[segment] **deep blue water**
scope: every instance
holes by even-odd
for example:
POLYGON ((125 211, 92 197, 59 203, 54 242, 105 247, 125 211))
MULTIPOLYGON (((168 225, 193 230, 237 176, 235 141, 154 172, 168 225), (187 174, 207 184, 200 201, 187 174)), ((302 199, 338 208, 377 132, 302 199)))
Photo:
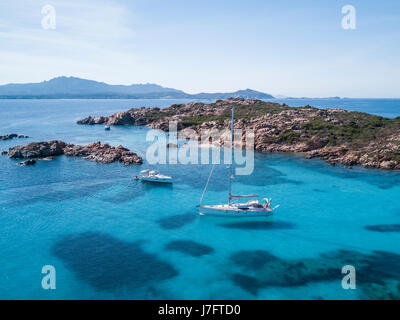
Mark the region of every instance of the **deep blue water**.
MULTIPOLYGON (((250 176, 236 177, 233 188, 235 193, 255 193, 273 198, 275 203, 282 205, 271 218, 224 218, 199 216, 196 208, 210 169, 208 165, 159 165, 161 172, 174 175, 175 183, 170 187, 150 186, 134 181, 131 177, 149 165, 126 167, 118 163, 106 165, 73 158, 60 157, 51 162, 40 162, 30 167, 20 167, 6 156, 0 156, 0 299, 273 299, 357 299, 400 298, 400 173, 356 168, 349 170, 342 167, 332 167, 319 160, 307 160, 297 155, 255 154, 255 172, 250 176), (354 265, 357 273, 357 290, 343 290, 341 268, 347 264, 354 265), (57 290, 43 290, 41 269, 45 265, 54 265, 57 277, 57 290)), ((88 115, 104 115, 132 107, 151 106, 165 107, 176 101, 168 100, 0 100, 0 134, 15 133, 28 135, 32 138, 0 141, 0 150, 34 141, 58 139, 77 144, 85 144, 97 141, 114 145, 121 144, 144 156, 149 143, 144 140, 148 129, 140 127, 114 127, 107 133, 102 126, 78 126, 75 121, 88 115)), ((400 116, 400 100, 322 100, 284 100, 286 104, 341 107, 393 117, 400 116)), ((206 203, 218 203, 226 199, 226 167, 217 166, 205 198, 206 203)))
POLYGON ((341 108, 354 111, 364 112, 372 114, 378 115, 389 118, 394 118, 400 116, 400 99, 352 99, 348 98, 336 99, 321 99, 316 98, 312 99, 271 99, 267 101, 271 101, 281 103, 285 103, 290 106, 294 106, 294 107, 307 105, 308 104, 315 107, 322 108, 341 108))

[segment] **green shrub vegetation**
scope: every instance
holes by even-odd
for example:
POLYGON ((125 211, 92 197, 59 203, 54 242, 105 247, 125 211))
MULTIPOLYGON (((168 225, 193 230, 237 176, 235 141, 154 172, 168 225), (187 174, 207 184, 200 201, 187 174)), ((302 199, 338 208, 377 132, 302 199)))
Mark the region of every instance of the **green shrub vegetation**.
MULTIPOLYGON (((209 111, 215 109, 215 113, 209 115, 203 114, 192 116, 183 116, 179 122, 182 128, 200 125, 205 122, 216 121, 218 125, 223 125, 225 121, 231 119, 231 108, 235 106, 235 120, 242 119, 246 121, 264 116, 272 115, 280 113, 286 110, 293 110, 301 117, 309 118, 309 122, 301 123, 293 129, 288 129, 281 132, 274 136, 268 137, 264 137, 265 142, 275 142, 292 143, 300 140, 307 141, 316 136, 322 140, 326 141, 328 145, 339 145, 345 143, 351 145, 365 145, 373 140, 386 137, 395 131, 400 129, 400 117, 393 119, 389 119, 374 115, 358 112, 327 111, 309 106, 299 107, 295 108, 270 102, 257 101, 251 105, 243 105, 234 103, 224 104, 224 101, 218 101, 206 107, 209 111)), ((151 122, 166 117, 182 113, 181 109, 184 105, 178 104, 170 107, 166 110, 149 112, 146 116, 151 122)), ((204 105, 199 102, 199 106, 204 105)))

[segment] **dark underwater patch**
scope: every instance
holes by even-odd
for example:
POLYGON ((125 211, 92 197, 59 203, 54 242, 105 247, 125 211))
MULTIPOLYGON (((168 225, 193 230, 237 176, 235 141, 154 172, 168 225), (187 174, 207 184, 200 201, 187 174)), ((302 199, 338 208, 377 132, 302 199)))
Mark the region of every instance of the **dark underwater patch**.
POLYGON ((197 243, 193 241, 189 240, 179 240, 175 241, 172 241, 167 244, 165 248, 168 250, 174 251, 178 251, 187 255, 195 257, 199 257, 204 255, 211 254, 215 251, 213 248, 203 244, 197 243))
POLYGON ((238 222, 224 223, 219 225, 222 227, 232 229, 254 230, 262 230, 283 229, 291 229, 296 228, 294 224, 290 222, 278 221, 240 221, 242 222, 238 222))
MULTIPOLYGON (((393 253, 381 251, 375 251, 370 254, 364 254, 356 251, 340 250, 322 254, 318 258, 298 259, 283 259, 277 258, 263 251, 257 250, 253 251, 238 251, 231 256, 230 261, 244 273, 249 277, 256 279, 247 291, 254 292, 255 288, 265 288, 270 286, 281 287, 294 287, 306 285, 310 283, 325 281, 338 281, 338 290, 341 290, 341 281, 343 277, 341 270, 343 266, 348 265, 354 266, 356 270, 357 287, 364 296, 368 299, 374 299, 377 297, 395 297, 400 298, 400 293, 397 287, 400 277, 400 255, 393 253)), ((232 279, 233 283, 246 290, 246 285, 242 283, 236 278, 232 279)))
POLYGON ((157 222, 161 227, 162 229, 166 230, 177 229, 182 227, 196 220, 197 215, 193 213, 185 213, 187 214, 176 215, 163 218, 157 221, 157 222))
POLYGON ((301 165, 309 169, 314 170, 321 173, 336 177, 347 179, 353 179, 365 182, 372 185, 384 190, 387 190, 399 185, 400 185, 400 173, 393 171, 389 171, 369 169, 356 166, 351 170, 344 167, 340 166, 333 167, 329 165, 321 160, 310 161, 310 159, 305 159, 301 161, 301 165))
POLYGON ((367 226, 364 228, 371 231, 382 232, 400 232, 400 224, 389 224, 385 225, 375 225, 367 226))
POLYGON ((244 250, 233 253, 230 258, 231 258, 232 262, 246 269, 253 270, 258 270, 262 268, 265 264, 278 259, 277 257, 264 250, 244 250))
POLYGON ((132 290, 136 288, 145 286, 156 285, 162 281, 177 276, 178 272, 173 266, 159 259, 156 255, 148 253, 142 249, 139 243, 132 243, 123 241, 105 234, 99 233, 89 232, 87 233, 75 234, 64 237, 55 243, 52 249, 52 253, 64 263, 66 267, 74 273, 78 279, 89 284, 97 290, 106 291, 112 291, 122 287, 127 287, 132 290))
POLYGON ((288 179, 285 174, 278 170, 261 165, 262 164, 255 163, 254 171, 251 175, 247 175, 235 176, 236 181, 242 184, 254 186, 279 185, 277 184, 291 184, 300 185, 304 183, 296 180, 288 179))
POLYGON ((232 277, 232 282, 239 287, 244 290, 256 296, 259 290, 262 286, 257 279, 253 277, 240 274, 233 274, 232 277))

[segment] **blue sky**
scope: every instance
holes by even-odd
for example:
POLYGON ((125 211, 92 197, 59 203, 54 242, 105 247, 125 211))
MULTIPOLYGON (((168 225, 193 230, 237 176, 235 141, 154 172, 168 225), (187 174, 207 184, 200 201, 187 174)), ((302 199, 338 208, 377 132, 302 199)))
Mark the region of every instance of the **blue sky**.
POLYGON ((11 83, 38 82, 62 75, 81 77, 115 84, 154 83, 183 90, 190 93, 228 91, 249 88, 277 95, 322 97, 331 96, 362 97, 400 97, 400 0, 359 0, 337 1, 298 0, 268 1, 249 0, 245 1, 227 0, 125 0, 1 0, 0 5, 0 84, 11 83), (341 27, 342 7, 349 4, 356 8, 357 30, 345 30, 341 27), (48 4, 53 5, 57 13, 55 30, 43 30, 41 8, 48 4))

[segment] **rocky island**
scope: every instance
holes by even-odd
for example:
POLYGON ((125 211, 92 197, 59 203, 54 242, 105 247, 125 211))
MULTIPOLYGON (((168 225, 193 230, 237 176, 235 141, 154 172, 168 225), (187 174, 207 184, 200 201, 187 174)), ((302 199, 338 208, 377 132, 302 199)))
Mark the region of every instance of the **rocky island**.
MULTIPOLYGON (((34 142, 24 146, 17 146, 9 149, 8 154, 9 157, 15 159, 34 159, 50 161, 53 157, 63 155, 73 157, 83 157, 83 159, 93 161, 100 163, 112 163, 118 161, 125 165, 136 165, 142 163, 142 158, 136 154, 121 146, 114 147, 107 144, 102 144, 98 142, 83 146, 80 145, 68 144, 62 141, 54 140, 47 142, 34 142)), ((20 165, 34 164, 34 162, 25 162, 20 165)))
POLYGON ((193 102, 185 104, 175 104, 163 109, 155 107, 149 108, 133 108, 124 112, 118 112, 110 116, 90 116, 77 122, 80 124, 136 125, 168 131, 169 127, 169 121, 178 121, 178 130, 193 129, 199 137, 200 130, 215 129, 223 130, 229 127, 232 107, 235 107, 235 127, 244 131, 249 128, 254 130, 255 151, 262 152, 301 152, 308 158, 322 158, 332 165, 341 164, 351 167, 357 165, 369 168, 390 169, 400 169, 400 118, 390 119, 364 113, 339 109, 319 109, 308 105, 303 107, 292 107, 282 104, 267 102, 255 99, 231 98, 208 104, 193 102))

